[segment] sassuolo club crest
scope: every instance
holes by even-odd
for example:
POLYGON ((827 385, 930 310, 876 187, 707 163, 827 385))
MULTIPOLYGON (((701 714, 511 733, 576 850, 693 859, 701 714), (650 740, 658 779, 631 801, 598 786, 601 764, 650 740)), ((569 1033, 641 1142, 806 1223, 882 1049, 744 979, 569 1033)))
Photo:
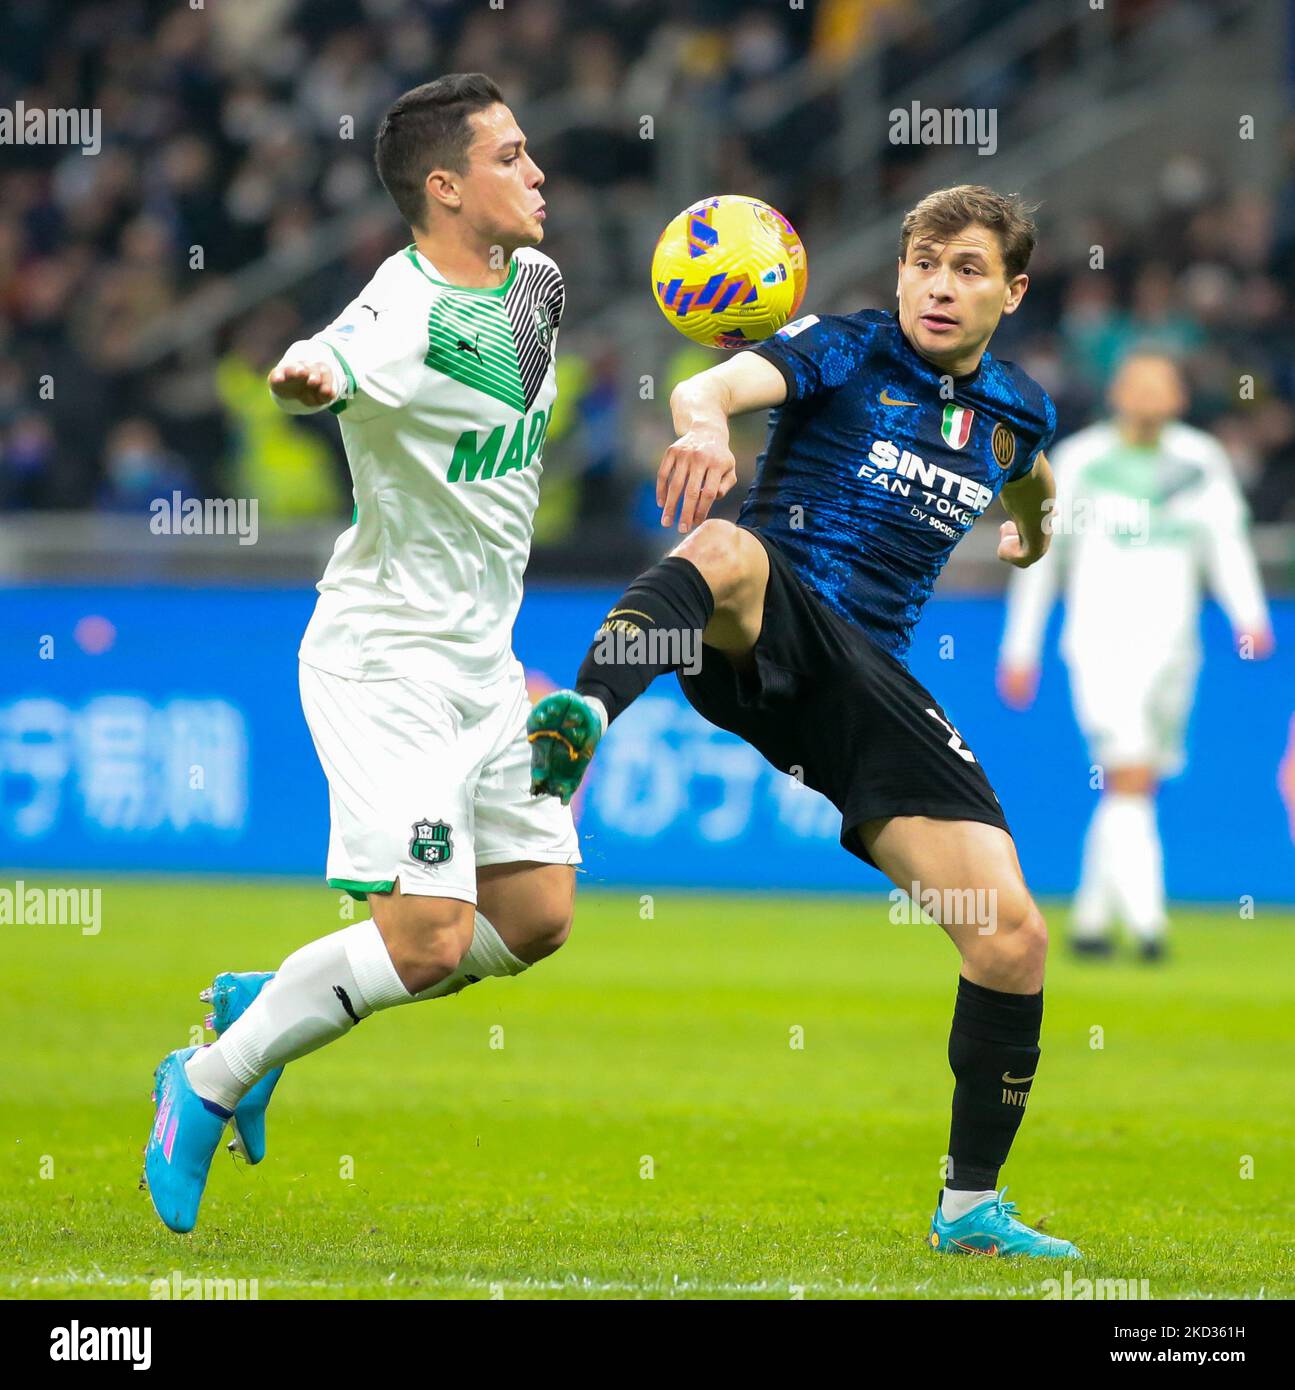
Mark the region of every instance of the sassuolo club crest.
POLYGON ((549 348, 552 337, 552 324, 548 304, 536 304, 533 311, 535 330, 538 341, 545 350, 549 348))
POLYGON ((411 856, 415 859, 431 865, 438 865, 450 861, 453 852, 451 827, 442 820, 432 822, 424 820, 414 824, 410 850, 411 856))

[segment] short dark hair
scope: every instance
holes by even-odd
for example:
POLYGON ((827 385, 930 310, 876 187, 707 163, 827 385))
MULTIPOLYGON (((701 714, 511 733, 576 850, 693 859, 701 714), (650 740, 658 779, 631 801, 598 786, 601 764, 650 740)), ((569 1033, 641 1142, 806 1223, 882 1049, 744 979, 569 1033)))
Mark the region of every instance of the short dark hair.
POLYGON ((375 161, 380 179, 406 221, 413 227, 423 228, 426 216, 425 182, 430 171, 441 167, 465 174, 468 168, 467 152, 473 136, 469 116, 505 99, 492 79, 481 73, 448 74, 403 93, 388 110, 380 124, 375 145, 375 161))
POLYGON ((997 234, 1008 279, 1025 272, 1035 245, 1037 228, 1032 216, 1039 206, 1023 202, 1019 194, 1004 195, 980 185, 959 185, 932 192, 918 202, 904 217, 901 229, 899 256, 904 261, 913 236, 929 236, 938 241, 950 240, 973 223, 982 225, 997 234))

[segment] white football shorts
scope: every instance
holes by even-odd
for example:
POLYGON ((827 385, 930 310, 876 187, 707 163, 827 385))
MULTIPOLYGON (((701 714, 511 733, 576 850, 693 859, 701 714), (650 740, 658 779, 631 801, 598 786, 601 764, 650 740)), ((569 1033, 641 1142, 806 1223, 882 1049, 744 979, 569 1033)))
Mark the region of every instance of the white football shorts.
POLYGON ((524 727, 530 706, 521 662, 515 660, 502 677, 487 686, 464 682, 460 689, 413 679, 354 680, 301 663, 299 669, 302 707, 329 786, 330 820, 327 883, 359 897, 390 890, 398 879, 402 893, 477 901, 477 866, 526 861, 575 865, 581 861, 572 814, 556 797, 530 795, 530 755, 524 727))
POLYGON ((1178 774, 1185 764, 1185 733, 1194 698, 1199 666, 1198 652, 1149 652, 1145 658, 1116 659, 1111 652, 1068 663, 1076 719, 1088 742, 1092 761, 1106 769, 1148 765, 1165 778, 1178 774))

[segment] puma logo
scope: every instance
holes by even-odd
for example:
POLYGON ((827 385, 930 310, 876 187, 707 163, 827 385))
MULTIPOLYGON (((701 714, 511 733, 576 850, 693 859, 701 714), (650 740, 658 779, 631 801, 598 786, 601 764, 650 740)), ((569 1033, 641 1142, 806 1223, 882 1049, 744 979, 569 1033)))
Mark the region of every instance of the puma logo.
POLYGON ((894 406, 903 406, 916 407, 918 403, 908 401, 891 397, 887 389, 883 388, 879 396, 879 400, 883 405, 894 406))
POLYGON ((354 1024, 358 1024, 361 1020, 354 1008, 346 990, 341 985, 333 985, 333 992, 354 1024))
POLYGON ((456 350, 472 353, 477 356, 479 362, 484 363, 479 351, 479 333, 475 342, 470 344, 466 339, 460 337, 456 342, 456 350))
POLYGON ((362 304, 360 307, 369 311, 374 316, 375 322, 381 311, 366 304, 362 304))

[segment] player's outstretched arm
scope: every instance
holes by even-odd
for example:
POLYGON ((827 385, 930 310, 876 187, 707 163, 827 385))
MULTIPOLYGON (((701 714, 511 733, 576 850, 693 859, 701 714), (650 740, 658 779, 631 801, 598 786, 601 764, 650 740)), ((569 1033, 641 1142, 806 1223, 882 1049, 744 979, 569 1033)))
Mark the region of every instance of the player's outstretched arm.
POLYGON ((1044 454, 1040 452, 1030 473, 1017 481, 1004 486, 1001 493, 1003 504, 1012 520, 1001 525, 998 558, 1019 568, 1026 568, 1041 559, 1048 549, 1051 537, 1046 525, 1056 493, 1053 474, 1044 454))
POLYGON ((293 344, 267 376, 267 384, 277 404, 289 414, 311 413, 334 403, 340 394, 342 387, 337 369, 322 354, 317 345, 306 342, 293 344))
POLYGON ((656 499, 662 510, 662 526, 673 527, 677 508, 681 534, 704 521, 714 501, 726 495, 736 481, 736 464, 729 445, 728 421, 731 416, 778 405, 786 399, 787 389, 782 373, 769 360, 746 350, 718 366, 684 380, 671 393, 670 404, 677 439, 665 453, 658 473, 656 499))

